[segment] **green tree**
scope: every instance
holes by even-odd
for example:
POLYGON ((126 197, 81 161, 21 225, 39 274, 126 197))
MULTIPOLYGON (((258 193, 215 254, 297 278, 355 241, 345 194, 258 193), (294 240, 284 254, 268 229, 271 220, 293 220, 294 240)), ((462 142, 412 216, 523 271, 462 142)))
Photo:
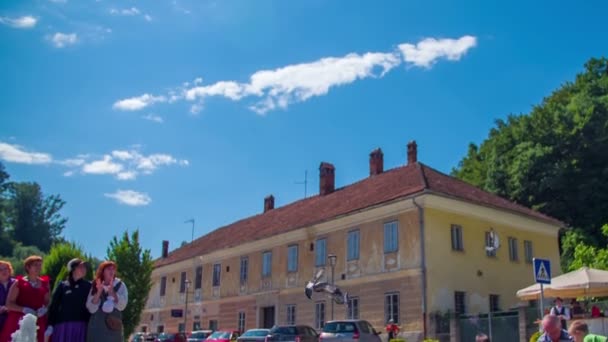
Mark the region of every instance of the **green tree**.
POLYGON ((584 241, 595 247, 607 243, 608 237, 601 234, 600 225, 608 221, 608 133, 608 58, 590 59, 585 65, 585 71, 576 76, 575 82, 567 82, 536 106, 527 115, 509 115, 506 120, 498 120, 495 127, 491 129, 488 138, 478 146, 473 144, 469 148, 467 155, 452 172, 454 176, 523 205, 531 207, 562 221, 572 230, 562 239, 563 259, 565 269, 574 256, 574 247, 584 241))
POLYGON ((68 219, 59 214, 65 203, 58 195, 45 196, 42 192, 40 186, 36 183, 11 183, 9 187, 9 223, 11 227, 11 237, 16 241, 20 242, 24 245, 30 245, 38 247, 42 251, 48 252, 53 243, 59 239, 68 219))
POLYGON ((13 256, 4 256, 0 257, 0 259, 9 261, 12 265, 14 270, 14 275, 24 275, 25 273, 23 262, 27 257, 34 255, 40 256, 44 258, 45 254, 35 246, 24 246, 20 243, 16 243, 13 252, 13 256))
POLYGON ((139 241, 139 231, 135 230, 130 236, 128 232, 124 233, 121 239, 114 237, 107 251, 107 258, 112 261, 116 262, 119 276, 128 287, 129 297, 129 302, 123 314, 124 334, 125 340, 133 333, 140 321, 140 317, 146 304, 150 290, 152 286, 151 276, 153 265, 151 254, 149 249, 143 250, 139 241))
POLYGON ((0 255, 12 255, 14 246, 14 242, 11 238, 8 231, 8 225, 9 203, 7 197, 9 174, 5 170, 4 164, 0 163, 0 255))
MULTIPOLYGON (((600 246, 593 246, 581 243, 574 247, 573 259, 569 266, 569 271, 576 270, 584 266, 597 269, 608 270, 608 245, 600 246)), ((608 237, 608 223, 601 228, 602 234, 606 237, 608 237)))
POLYGON ((48 255, 44 259, 43 264, 42 273, 49 276, 56 287, 58 283, 66 279, 68 274, 67 267, 67 263, 74 258, 79 258, 89 263, 89 270, 87 273, 87 279, 91 280, 98 264, 92 256, 86 254, 80 246, 73 242, 62 242, 53 245, 48 255))

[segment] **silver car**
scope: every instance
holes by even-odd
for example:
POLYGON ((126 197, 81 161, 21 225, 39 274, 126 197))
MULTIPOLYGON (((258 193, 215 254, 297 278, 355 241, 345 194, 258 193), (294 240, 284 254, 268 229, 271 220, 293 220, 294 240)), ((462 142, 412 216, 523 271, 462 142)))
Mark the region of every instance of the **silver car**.
POLYGON ((380 333, 376 332, 370 323, 364 320, 342 320, 340 321, 335 321, 327 322, 324 327, 319 339, 320 342, 381 342, 380 333))

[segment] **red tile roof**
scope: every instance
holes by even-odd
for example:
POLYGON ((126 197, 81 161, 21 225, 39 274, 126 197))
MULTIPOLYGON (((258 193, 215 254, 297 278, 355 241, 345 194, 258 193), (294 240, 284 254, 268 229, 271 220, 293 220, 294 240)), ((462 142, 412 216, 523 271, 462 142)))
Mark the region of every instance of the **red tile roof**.
POLYGON ((425 190, 486 206, 506 210, 544 221, 554 225, 563 226, 560 221, 482 190, 431 168, 421 163, 416 163, 390 170, 336 190, 332 193, 324 196, 313 196, 233 223, 213 231, 197 239, 192 243, 173 251, 165 258, 157 259, 154 263, 156 267, 175 263, 199 255, 226 248, 234 247, 244 243, 265 238, 322 222, 363 209, 419 193, 425 190))

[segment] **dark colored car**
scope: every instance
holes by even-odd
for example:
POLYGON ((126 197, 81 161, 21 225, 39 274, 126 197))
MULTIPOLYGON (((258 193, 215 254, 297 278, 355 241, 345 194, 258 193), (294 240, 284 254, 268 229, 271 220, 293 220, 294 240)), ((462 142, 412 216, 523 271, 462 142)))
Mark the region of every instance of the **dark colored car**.
POLYGON ((158 338, 158 333, 149 333, 144 336, 144 341, 148 342, 152 342, 156 341, 157 336, 158 338))
POLYGON ((376 332, 370 323, 364 320, 342 320, 340 321, 332 321, 325 324, 322 332, 319 338, 319 342, 381 342, 380 333, 376 332))
POLYGON ((236 340, 239 342, 264 342, 270 331, 269 329, 251 329, 247 331, 236 340))
POLYGON ((291 325, 289 326, 276 326, 271 329, 266 339, 266 342, 318 342, 319 335, 312 327, 303 325, 291 325))

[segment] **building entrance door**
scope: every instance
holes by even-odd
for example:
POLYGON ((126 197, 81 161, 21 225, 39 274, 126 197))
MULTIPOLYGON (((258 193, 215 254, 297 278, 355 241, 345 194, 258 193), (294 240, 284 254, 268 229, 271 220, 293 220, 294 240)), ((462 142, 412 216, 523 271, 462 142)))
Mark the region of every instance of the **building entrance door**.
POLYGON ((275 307, 273 306, 271 307, 263 307, 262 310, 262 328, 267 329, 268 329, 272 328, 275 324, 275 307))

